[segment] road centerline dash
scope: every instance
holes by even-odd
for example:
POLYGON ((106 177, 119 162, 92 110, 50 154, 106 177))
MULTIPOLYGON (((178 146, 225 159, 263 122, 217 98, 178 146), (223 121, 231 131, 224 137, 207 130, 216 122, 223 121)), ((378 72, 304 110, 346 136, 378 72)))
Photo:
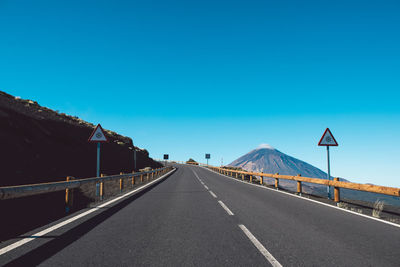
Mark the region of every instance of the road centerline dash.
POLYGON ((282 267, 282 266, 273 256, 257 239, 244 225, 240 224, 239 227, 245 234, 254 245, 260 252, 269 262, 272 266, 277 267, 282 267))
POLYGON ((234 215, 232 211, 220 200, 218 202, 221 206, 228 214, 228 215, 232 216, 234 215))
POLYGON ((217 198, 217 197, 210 189, 209 193, 215 198, 217 198))

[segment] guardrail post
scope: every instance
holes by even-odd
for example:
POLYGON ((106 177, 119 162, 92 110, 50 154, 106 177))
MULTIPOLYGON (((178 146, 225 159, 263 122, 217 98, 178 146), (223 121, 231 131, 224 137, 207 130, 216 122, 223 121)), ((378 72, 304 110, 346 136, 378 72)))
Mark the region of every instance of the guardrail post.
POLYGON ((244 180, 244 174, 240 175, 242 176, 242 180, 244 180))
POLYGON ((252 183, 252 177, 254 176, 250 175, 250 183, 252 183))
POLYGON ((132 171, 132 179, 131 183, 132 187, 134 186, 135 182, 135 178, 134 173, 136 172, 132 171))
MULTIPOLYGON (((339 187, 334 187, 334 200, 336 203, 340 202, 340 191, 339 187)), ((339 181, 339 178, 334 178, 334 181, 339 181)))
POLYGON ((147 182, 148 182, 150 178, 150 174, 148 173, 147 172, 147 176, 146 179, 147 177, 147 182))
MULTIPOLYGON (((68 189, 68 188, 64 191, 66 191, 65 198, 65 212, 68 213, 73 206, 73 189, 68 189)), ((71 180, 73 180, 73 177, 68 176, 66 179, 67 183, 68 182, 71 180)))
POLYGON ((261 174, 260 179, 260 184, 263 185, 263 176, 261 174))
POLYGON ((141 174, 140 177, 141 183, 143 183, 143 174, 141 174))
MULTIPOLYGON (((99 191, 100 200, 103 200, 104 188, 104 182, 100 182, 100 193, 99 191)), ((101 174, 100 177, 104 177, 104 174, 101 174)))
MULTIPOLYGON (((297 181, 297 192, 299 196, 302 196, 302 182, 301 181, 297 181)), ((302 175, 300 174, 296 175, 300 177, 302 175)))
MULTIPOLYGON (((276 190, 279 190, 279 179, 277 178, 275 178, 275 186, 276 190)), ((277 175, 279 175, 279 173, 274 174, 277 175)))
MULTIPOLYGON (((119 180, 119 184, 120 192, 122 192, 123 186, 123 181, 121 177, 119 180)), ((122 171, 121 173, 120 171, 120 175, 123 175, 122 171)))
POLYGON ((236 173, 236 180, 238 177, 238 173, 236 173))

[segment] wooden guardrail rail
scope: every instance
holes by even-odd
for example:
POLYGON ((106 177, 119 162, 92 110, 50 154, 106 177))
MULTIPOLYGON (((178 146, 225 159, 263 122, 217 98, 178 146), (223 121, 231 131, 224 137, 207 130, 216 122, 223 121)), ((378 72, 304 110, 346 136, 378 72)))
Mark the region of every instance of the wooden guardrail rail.
POLYGON ((92 183, 100 183, 100 197, 102 192, 104 189, 104 182, 112 180, 120 180, 119 186, 122 192, 122 179, 132 178, 132 187, 135 182, 134 177, 140 177, 143 183, 143 176, 147 174, 147 181, 149 180, 150 174, 152 178, 161 176, 171 170, 172 170, 172 167, 164 167, 162 168, 148 171, 125 174, 106 176, 90 178, 80 179, 72 179, 72 177, 67 177, 66 181, 55 182, 51 183, 45 183, 25 185, 13 186, 0 187, 0 200, 18 198, 28 196, 66 190, 66 203, 72 199, 69 195, 71 189, 78 188, 85 184, 92 183))
POLYGON ((400 197, 400 188, 382 186, 356 183, 339 181, 339 178, 336 178, 332 181, 322 179, 307 177, 303 177, 299 175, 295 176, 264 173, 251 172, 241 171, 234 170, 226 168, 216 167, 210 165, 200 164, 203 166, 211 169, 222 174, 228 175, 240 179, 244 180, 244 175, 249 175, 251 181, 254 176, 260 176, 260 184, 263 184, 263 177, 275 178, 275 188, 279 189, 279 179, 283 179, 288 180, 297 181, 297 193, 302 194, 302 182, 324 185, 334 187, 334 198, 335 202, 340 202, 340 188, 350 189, 355 190, 376 193, 387 195, 400 197))

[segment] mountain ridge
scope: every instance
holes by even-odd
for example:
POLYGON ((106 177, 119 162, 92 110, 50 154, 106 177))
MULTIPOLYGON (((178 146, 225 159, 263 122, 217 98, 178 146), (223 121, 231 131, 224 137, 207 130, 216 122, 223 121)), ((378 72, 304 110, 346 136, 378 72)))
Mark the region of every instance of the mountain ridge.
POLYGON ((327 179, 327 174, 318 168, 313 166, 308 163, 286 154, 276 149, 271 146, 266 144, 261 144, 258 148, 254 149, 230 163, 228 166, 241 167, 249 171, 271 173, 279 173, 283 175, 297 175, 299 174, 303 176, 316 178, 327 179))

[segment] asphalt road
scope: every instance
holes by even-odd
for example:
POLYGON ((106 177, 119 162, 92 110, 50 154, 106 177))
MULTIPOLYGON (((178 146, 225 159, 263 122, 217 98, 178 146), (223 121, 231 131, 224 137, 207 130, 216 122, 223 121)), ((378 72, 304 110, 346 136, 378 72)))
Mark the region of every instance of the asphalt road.
POLYGON ((271 266, 271 264, 286 266, 400 266, 400 228, 349 213, 285 194, 236 181, 200 167, 180 165, 175 173, 145 192, 128 198, 119 202, 115 205, 107 206, 86 218, 68 225, 1 256, 0 263, 18 266, 40 265, 45 266, 271 266))

